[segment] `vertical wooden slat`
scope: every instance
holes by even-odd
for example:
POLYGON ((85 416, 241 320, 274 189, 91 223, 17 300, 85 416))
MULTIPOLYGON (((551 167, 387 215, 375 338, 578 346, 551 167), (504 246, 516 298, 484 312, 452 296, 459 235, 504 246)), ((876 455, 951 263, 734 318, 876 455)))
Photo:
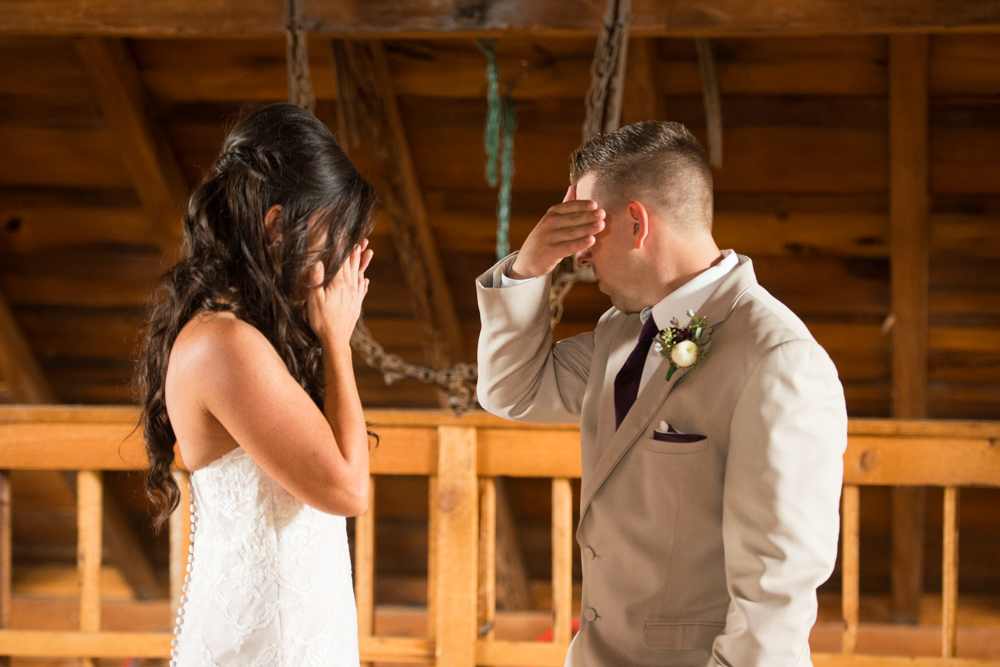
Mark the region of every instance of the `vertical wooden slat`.
POLYGON ((553 478, 552 483, 552 578, 554 643, 568 645, 571 639, 572 591, 572 517, 573 508, 571 483, 568 478, 553 478))
POLYGON ((942 657, 956 657, 957 619, 956 615, 958 591, 958 524, 957 520, 959 495, 959 488, 949 486, 944 489, 943 537, 942 626, 942 657))
POLYGON ((428 480, 429 494, 428 539, 428 566, 427 589, 427 637, 436 637, 437 633, 438 569, 438 549, 436 537, 438 533, 437 492, 438 494, 437 475, 431 475, 428 480))
POLYGON ((845 625, 842 641, 842 653, 850 655, 856 652, 859 616, 859 576, 860 552, 859 533, 860 525, 859 488, 854 485, 848 485, 843 488, 842 505, 842 606, 845 625))
MULTIPOLYGON (((375 476, 370 477, 368 507, 365 513, 355 519, 355 594, 357 610, 359 638, 364 639, 374 635, 374 614, 375 600, 374 596, 375 556, 375 476)), ((362 663, 362 665, 369 665, 372 663, 362 663)))
MULTIPOLYGON (((930 238, 928 172, 928 36, 916 34, 899 34, 890 37, 889 79, 890 185, 890 245, 892 310, 896 320, 892 330, 892 382, 893 416, 897 418, 918 419, 926 417, 928 349, 928 251, 930 238)), ((918 622, 923 579, 925 489, 902 487, 893 490, 892 594, 894 614, 898 621, 918 622)))
MULTIPOLYGON (((103 489, 102 472, 82 470, 78 472, 77 486, 78 520, 78 567, 80 586, 80 631, 85 632, 99 632, 101 623, 101 600, 100 581, 102 561, 102 547, 103 489)), ((94 659, 82 658, 81 667, 91 667, 97 663, 94 659)))
POLYGON ((436 660, 437 667, 468 667, 475 664, 477 584, 478 498, 478 480, 476 468, 476 429, 471 427, 441 426, 439 430, 439 456, 436 506, 438 529, 434 537, 437 542, 436 570, 438 586, 436 660))
POLYGON ((478 598, 478 631, 480 636, 488 640, 495 639, 496 599, 496 536, 497 502, 494 478, 490 477, 480 480, 479 592, 478 598))
MULTIPOLYGON (((11 498, 11 492, 9 472, 5 470, 0 470, 0 629, 10 628, 11 621, 12 551, 11 498)), ((10 667, 10 657, 0 656, 0 667, 10 667)))
POLYGON ((170 542, 169 570, 170 586, 171 610, 176 611, 180 606, 191 543, 191 495, 189 487, 190 477, 186 471, 174 470, 172 475, 180 490, 181 496, 179 506, 171 515, 169 520, 170 542))

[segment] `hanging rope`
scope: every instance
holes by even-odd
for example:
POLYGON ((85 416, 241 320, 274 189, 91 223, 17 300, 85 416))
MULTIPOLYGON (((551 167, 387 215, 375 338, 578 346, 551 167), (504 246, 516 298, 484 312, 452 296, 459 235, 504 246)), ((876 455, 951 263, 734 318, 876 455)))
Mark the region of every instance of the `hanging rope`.
POLYGON ((499 92, 499 67, 496 60, 496 40, 477 40, 476 45, 487 59, 486 77, 487 81, 487 115, 483 141, 487 157, 485 177, 491 188, 499 186, 497 210, 497 235, 496 250, 497 258, 501 259, 510 253, 509 236, 509 225, 511 210, 511 190, 514 171, 513 140, 517 125, 516 106, 512 96, 514 85, 512 81, 505 83, 506 91, 502 98, 499 92))

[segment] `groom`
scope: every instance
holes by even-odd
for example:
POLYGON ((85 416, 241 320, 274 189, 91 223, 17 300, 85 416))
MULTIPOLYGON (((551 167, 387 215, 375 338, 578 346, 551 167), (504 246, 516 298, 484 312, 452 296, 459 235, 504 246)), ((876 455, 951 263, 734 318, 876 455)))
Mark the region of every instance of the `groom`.
POLYGON ((680 667, 801 667, 811 665, 808 638, 817 614, 816 588, 831 575, 837 552, 840 495, 847 420, 842 389, 834 364, 798 318, 757 283, 750 258, 719 249, 712 238, 712 173, 700 145, 681 124, 645 121, 592 139, 573 154, 568 198, 549 209, 517 253, 500 262, 476 281, 483 328, 479 344, 479 399, 486 411, 521 422, 580 422, 582 457, 581 517, 577 533, 583 561, 582 623, 566 661, 570 666, 665 665, 680 667), (613 305, 590 332, 552 344, 548 298, 552 269, 570 254, 592 269, 613 305))

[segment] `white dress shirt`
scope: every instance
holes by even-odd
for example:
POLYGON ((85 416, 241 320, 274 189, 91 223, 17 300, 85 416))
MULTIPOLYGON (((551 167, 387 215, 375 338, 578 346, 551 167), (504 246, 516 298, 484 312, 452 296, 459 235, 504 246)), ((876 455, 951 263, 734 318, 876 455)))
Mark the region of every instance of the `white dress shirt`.
MULTIPOLYGON (((685 326, 691 321, 686 311, 691 310, 697 314, 699 310, 724 279, 739 263, 737 254, 732 249, 722 250, 723 260, 702 272, 675 290, 658 303, 641 311, 640 318, 644 324, 652 314, 658 330, 673 326, 671 322, 675 317, 681 327, 685 326)), ((638 389, 640 393, 657 370, 664 358, 651 345, 638 389)), ((506 275, 514 261, 512 260, 501 270, 501 288, 520 284, 537 278, 513 279, 506 275)))

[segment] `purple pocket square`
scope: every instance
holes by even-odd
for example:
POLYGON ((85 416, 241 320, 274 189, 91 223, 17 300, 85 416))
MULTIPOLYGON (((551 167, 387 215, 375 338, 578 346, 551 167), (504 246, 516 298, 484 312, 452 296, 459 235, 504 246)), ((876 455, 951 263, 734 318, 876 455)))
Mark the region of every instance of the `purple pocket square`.
POLYGON ((653 432, 653 436, 654 440, 665 442, 686 443, 697 442, 706 439, 707 436, 699 434, 686 434, 678 432, 671 426, 661 422, 660 429, 653 432))

